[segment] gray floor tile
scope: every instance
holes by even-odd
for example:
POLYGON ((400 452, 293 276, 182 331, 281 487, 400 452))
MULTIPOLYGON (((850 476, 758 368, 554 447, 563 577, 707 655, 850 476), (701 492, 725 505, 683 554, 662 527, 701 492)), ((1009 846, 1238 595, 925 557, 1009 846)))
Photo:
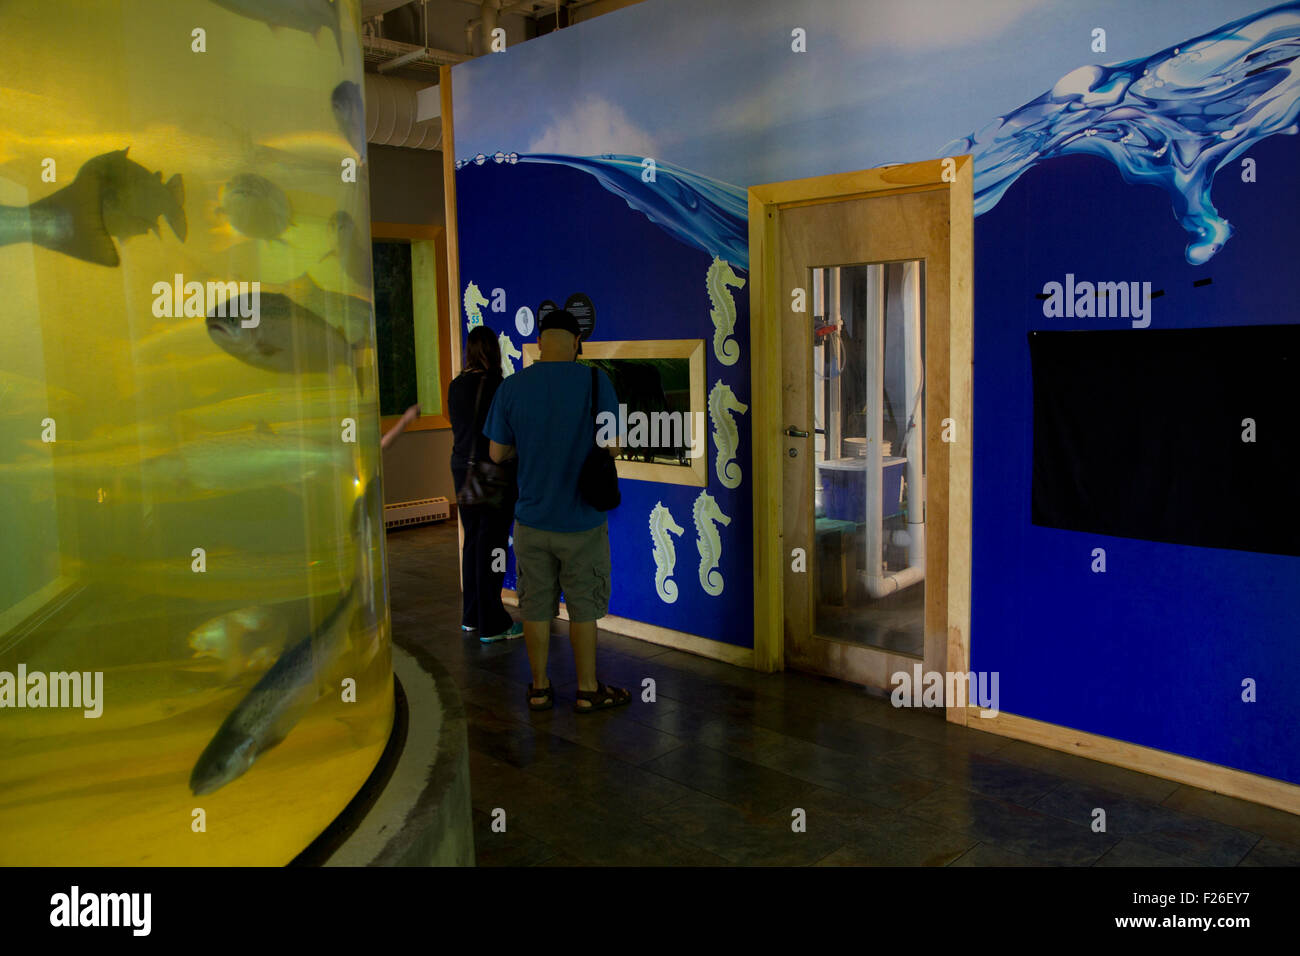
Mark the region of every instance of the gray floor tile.
POLYGON ((1146 803, 1071 781, 1063 784, 1036 804, 1035 809, 1085 826, 1089 826, 1096 808, 1106 811, 1106 834, 1123 838, 1133 838, 1155 850, 1211 866, 1230 866, 1239 863, 1258 841, 1259 836, 1222 823, 1154 804, 1146 803))
POLYGON ((969 866, 1050 865, 1146 866, 1205 865, 1300 866, 1300 817, 1041 747, 944 721, 940 712, 894 707, 885 695, 824 677, 790 671, 762 674, 627 637, 599 632, 598 676, 635 692, 631 706, 580 717, 571 711, 576 681, 565 622, 553 622, 548 672, 557 692, 556 709, 533 713, 524 698, 532 673, 523 640, 486 645, 460 631, 455 523, 393 532, 388 539, 393 640, 434 654, 458 684, 469 721, 471 795, 479 865, 488 866, 840 865, 969 866), (1107 833, 1093 833, 1089 827, 1093 806, 1107 809, 1107 833), (653 678, 658 700, 649 704, 639 699, 643 679, 653 678), (491 813, 505 811, 507 833, 493 833, 491 813), (791 830, 791 811, 806 813, 807 832, 791 830))

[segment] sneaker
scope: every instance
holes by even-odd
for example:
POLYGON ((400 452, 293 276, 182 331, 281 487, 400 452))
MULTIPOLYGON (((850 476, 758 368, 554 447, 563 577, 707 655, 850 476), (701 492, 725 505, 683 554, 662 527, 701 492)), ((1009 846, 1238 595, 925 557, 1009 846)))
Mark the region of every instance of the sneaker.
POLYGON ((507 631, 496 635, 479 637, 482 643, 494 643, 499 641, 520 638, 523 634, 523 623, 515 622, 507 631))
POLYGON ((461 630, 465 632, 472 632, 477 630, 477 628, 472 626, 461 624, 461 630))

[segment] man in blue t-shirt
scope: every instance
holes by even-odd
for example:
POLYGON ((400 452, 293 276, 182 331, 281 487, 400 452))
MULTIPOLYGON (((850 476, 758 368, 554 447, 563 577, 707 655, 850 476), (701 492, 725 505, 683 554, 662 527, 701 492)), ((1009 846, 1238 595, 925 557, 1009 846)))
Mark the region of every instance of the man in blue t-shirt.
MULTIPOLYGON (((546 314, 539 326, 540 360, 506 378, 496 393, 484 427, 493 461, 502 462, 518 454, 518 497, 514 538, 519 604, 533 677, 527 696, 533 710, 546 710, 554 705, 553 689, 546 674, 551 620, 557 616, 561 588, 565 598, 578 683, 575 711, 588 712, 629 703, 630 692, 597 681, 595 666, 596 621, 607 613, 610 590, 610 556, 606 517, 580 498, 577 479, 595 440, 592 409, 617 416, 617 396, 605 372, 597 371, 598 394, 593 397, 591 370, 575 361, 582 348, 577 319, 564 309, 546 314)), ((617 455, 617 446, 609 446, 608 453, 617 455)))

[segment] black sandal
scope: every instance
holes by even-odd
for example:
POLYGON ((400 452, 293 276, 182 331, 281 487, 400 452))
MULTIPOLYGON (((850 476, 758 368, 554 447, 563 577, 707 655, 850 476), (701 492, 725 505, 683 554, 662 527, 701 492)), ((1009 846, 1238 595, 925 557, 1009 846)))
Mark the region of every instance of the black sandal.
POLYGON ((631 695, 626 689, 611 687, 598 681, 598 688, 592 692, 577 690, 574 708, 577 713, 587 713, 621 706, 630 703, 631 695), (591 706, 584 708, 580 706, 579 701, 588 701, 591 706))
POLYGON ((554 705, 554 685, 553 683, 544 689, 536 690, 530 682, 526 699, 530 709, 534 711, 543 711, 551 709, 554 705), (538 704, 533 702, 533 698, 545 698, 544 703, 538 704))

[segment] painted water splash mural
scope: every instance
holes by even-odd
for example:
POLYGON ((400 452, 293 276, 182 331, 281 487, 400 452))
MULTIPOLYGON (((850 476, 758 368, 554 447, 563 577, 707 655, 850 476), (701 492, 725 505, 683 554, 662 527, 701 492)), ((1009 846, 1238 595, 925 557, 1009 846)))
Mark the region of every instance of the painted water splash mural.
MULTIPOLYGON (((1215 174, 1263 138, 1280 133, 1295 134, 1300 106, 1300 2, 1292 2, 1246 17, 1151 56, 1118 64, 1081 66, 1060 78, 1048 92, 969 135, 950 142, 936 156, 974 154, 975 215, 990 211, 1016 179, 1035 166, 1063 155, 1092 154, 1112 161, 1128 184, 1158 184, 1170 197, 1176 218, 1191 236, 1185 256, 1192 265, 1208 262, 1234 232, 1214 207, 1210 193, 1215 174)), ((458 169, 486 163, 558 163, 587 173, 679 240, 748 270, 747 202, 745 189, 657 159, 654 182, 643 182, 643 157, 613 154, 594 157, 499 152, 456 162, 458 169)))
MULTIPOLYGON (((598 157, 580 157, 552 154, 505 154, 498 152, 493 158, 496 163, 545 163, 563 165, 586 172, 596 178, 604 188, 624 199, 629 207, 639 212, 680 241, 748 269, 747 190, 661 160, 655 160, 655 180, 643 183, 645 157, 607 153, 598 157)), ((471 165, 483 165, 487 158, 481 153, 472 159, 457 161, 457 170, 471 165)))
POLYGON ((1205 264, 1234 232, 1216 210, 1209 194, 1215 174, 1263 138, 1279 133, 1295 134, 1300 100, 1296 63, 1300 52, 1300 3, 1291 3, 1239 20, 1150 57, 1109 66, 1083 66, 1063 76, 1048 92, 979 131, 946 146, 940 155, 974 154, 975 215, 991 210, 1018 176, 1046 160, 1075 153, 1102 156, 1114 164, 1128 184, 1157 184, 1169 194, 1177 220, 1192 237, 1185 252, 1188 263, 1205 264))

